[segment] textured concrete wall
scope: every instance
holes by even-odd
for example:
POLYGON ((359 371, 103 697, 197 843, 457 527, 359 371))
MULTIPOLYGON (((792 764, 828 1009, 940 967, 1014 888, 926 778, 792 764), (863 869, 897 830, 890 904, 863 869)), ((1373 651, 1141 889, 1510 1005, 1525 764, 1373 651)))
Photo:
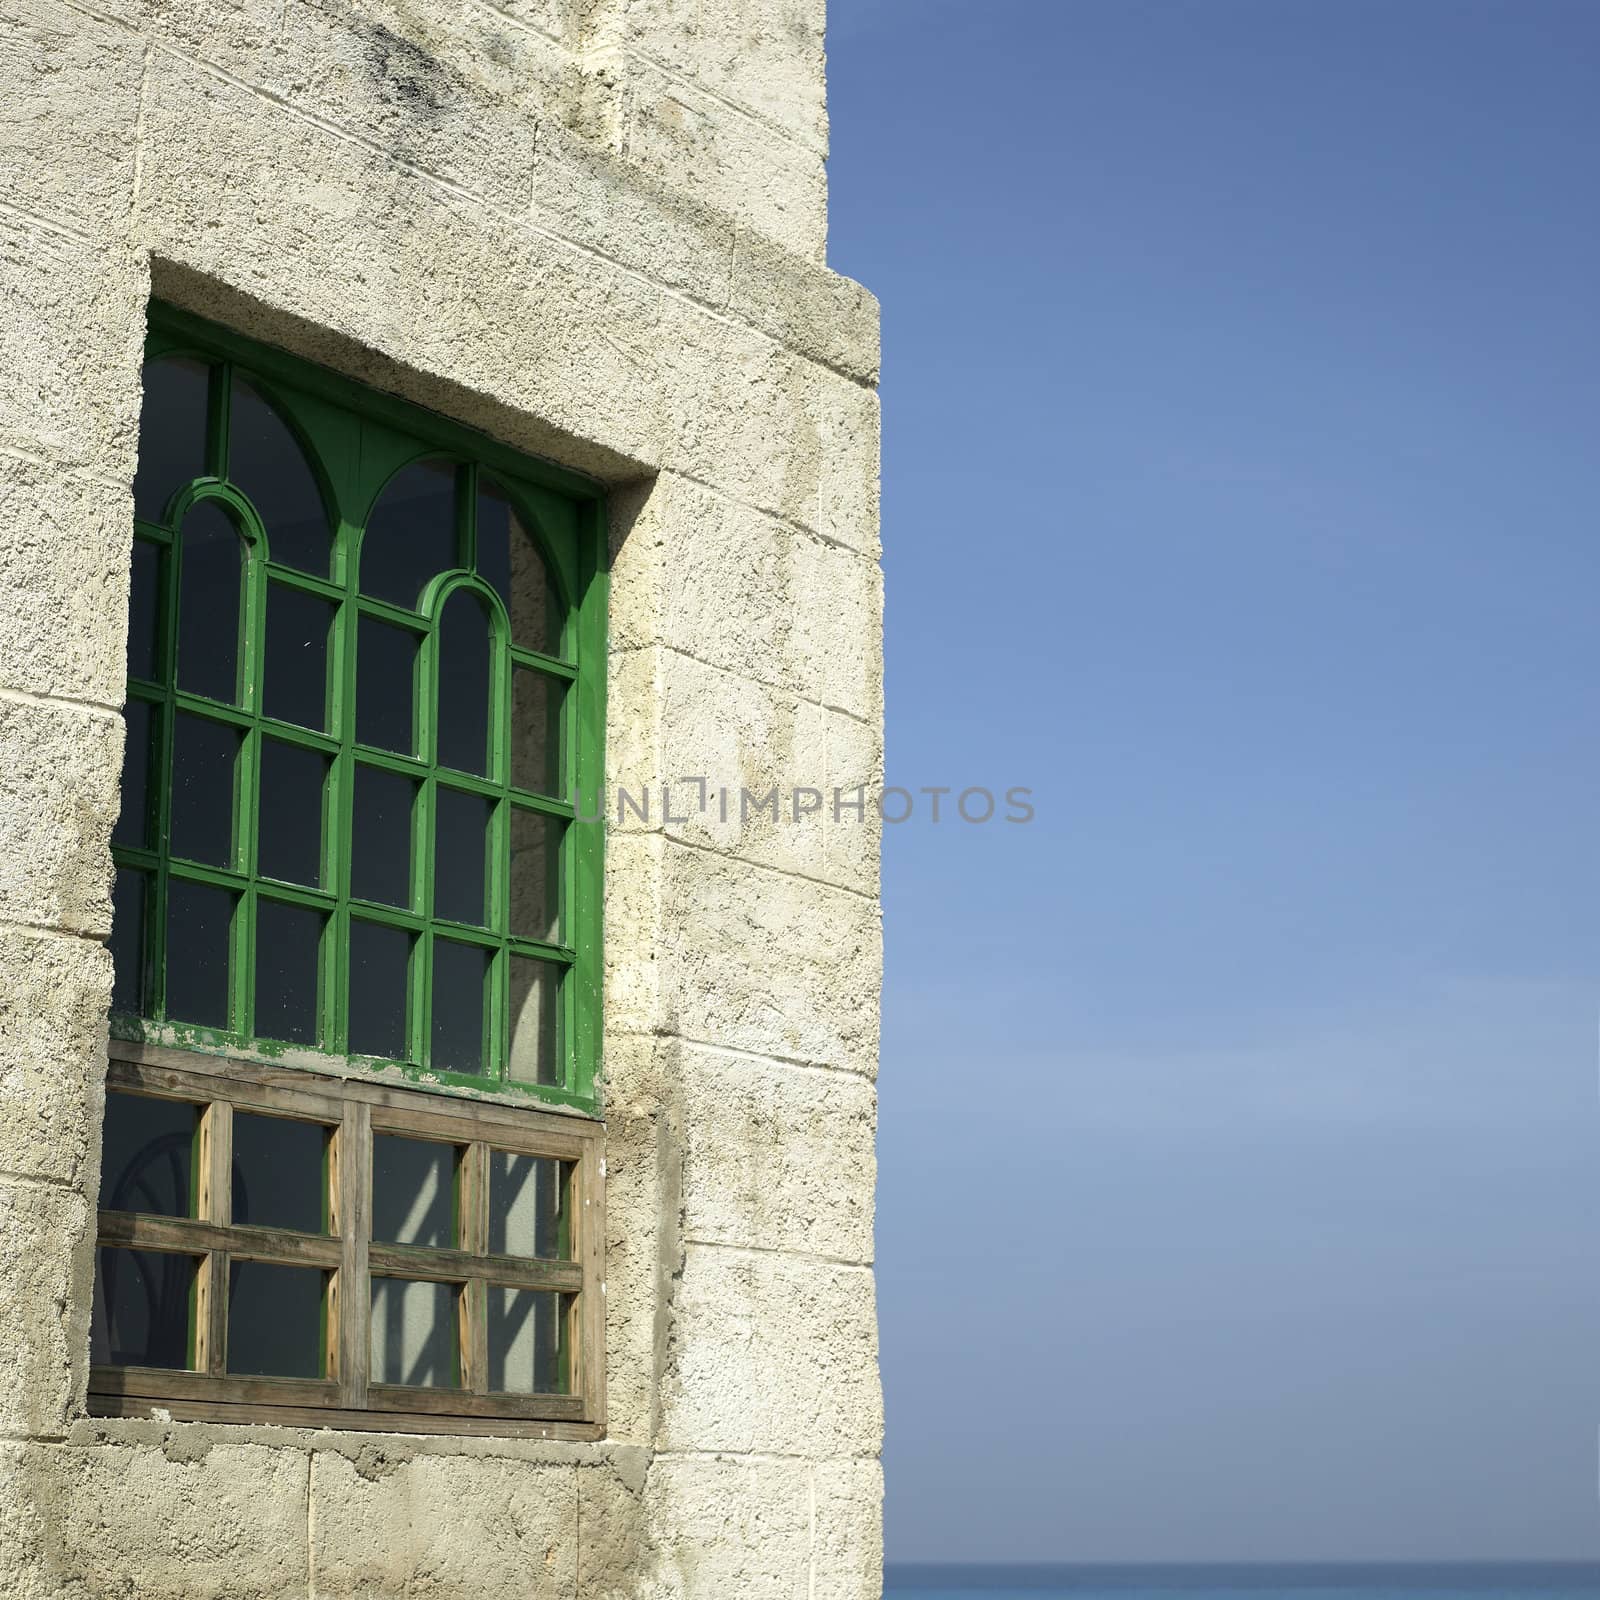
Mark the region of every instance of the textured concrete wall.
POLYGON ((880 1426, 871 1257, 879 929, 876 826, 850 817, 631 819, 608 842, 605 1081, 608 1127, 608 1441, 589 1446, 88 1420, 83 1401, 108 997, 109 832, 115 814, 143 308, 152 292, 615 484, 610 765, 622 782, 705 773, 718 782, 848 787, 877 779, 881 764, 875 304, 820 265, 824 232, 821 0, 0 0, 0 780, 0 1591, 9 1596, 568 1596, 867 1597, 878 1593, 880 1426))

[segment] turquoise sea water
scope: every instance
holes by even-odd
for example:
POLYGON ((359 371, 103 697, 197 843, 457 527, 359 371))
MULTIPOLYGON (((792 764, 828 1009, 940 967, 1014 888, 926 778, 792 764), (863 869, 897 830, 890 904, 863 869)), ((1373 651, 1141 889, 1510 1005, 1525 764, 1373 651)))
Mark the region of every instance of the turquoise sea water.
POLYGON ((1600 1564, 1343 1566, 934 1566, 890 1565, 886 1571, 884 1600, 1130 1600, 1600 1600, 1600 1564))

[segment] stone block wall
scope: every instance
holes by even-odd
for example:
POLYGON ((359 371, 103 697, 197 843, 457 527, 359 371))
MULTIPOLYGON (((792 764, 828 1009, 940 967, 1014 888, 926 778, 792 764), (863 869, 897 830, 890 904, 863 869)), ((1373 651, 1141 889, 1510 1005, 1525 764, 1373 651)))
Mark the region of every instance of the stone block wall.
POLYGON ((631 787, 694 776, 753 789, 871 785, 881 777, 881 597, 877 537, 877 313, 870 295, 826 270, 822 0, 0 0, 0 788, 0 1591, 13 1597, 630 1596, 865 1600, 879 1592, 880 1416, 871 1260, 879 928, 876 822, 851 815, 632 815, 608 837, 604 1088, 607 1128, 608 1438, 599 1444, 528 1443, 88 1418, 83 1403, 109 998, 110 830, 117 810, 133 475, 145 306, 158 296, 604 480, 613 490, 609 771, 631 787))

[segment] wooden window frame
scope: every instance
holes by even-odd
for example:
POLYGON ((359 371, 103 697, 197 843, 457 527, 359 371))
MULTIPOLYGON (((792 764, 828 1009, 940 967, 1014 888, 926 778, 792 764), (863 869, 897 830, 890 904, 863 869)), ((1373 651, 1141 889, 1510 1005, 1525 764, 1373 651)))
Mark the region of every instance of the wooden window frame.
POLYGON ((118 872, 137 876, 143 897, 135 1003, 112 1011, 111 1033, 119 1039, 284 1060, 397 1069, 418 1081, 499 1092, 598 1113, 604 825, 580 816, 572 796, 600 796, 603 780, 608 566, 603 487, 572 472, 535 460, 466 427, 165 305, 151 305, 145 359, 192 358, 211 367, 203 474, 171 489, 158 522, 135 519, 135 541, 156 551, 161 595, 155 678, 129 678, 128 697, 149 707, 154 729, 145 831, 140 843, 112 842, 118 872), (333 534, 331 571, 318 577, 271 560, 270 539, 247 495, 228 479, 231 384, 236 373, 266 399, 301 445, 322 490, 333 534), (222 505, 245 540, 236 698, 229 704, 178 687, 174 646, 185 513, 206 501, 222 505), (358 579, 360 544, 369 516, 397 474, 419 461, 451 462, 458 476, 457 565, 434 579, 412 612, 362 591, 358 579), (496 620, 489 768, 482 776, 441 767, 433 724, 438 626, 446 598, 463 589, 474 592, 496 620), (494 478, 541 549, 564 599, 561 642, 553 655, 511 642, 500 603, 477 570, 476 502, 480 474, 494 478), (170 850, 172 731, 178 712, 238 731, 232 857, 225 867, 180 860, 170 850), (262 743, 271 741, 321 755, 329 762, 321 882, 314 887, 270 880, 258 871, 257 829, 262 743), (166 1012, 166 941, 169 886, 176 881, 231 893, 228 1025, 205 1027, 166 1012), (261 1038, 255 1024, 255 945, 258 904, 269 902, 322 915, 316 1046, 261 1038), (309 730, 264 716, 260 680, 269 586, 322 600, 334 608, 323 729, 309 730), (407 777, 418 785, 408 907, 355 900, 351 892, 352 799, 358 767, 407 777), (351 1055, 347 1023, 351 918, 411 935, 404 1055, 385 1059, 351 1055), (360 743, 354 730, 361 619, 403 627, 419 641, 414 749, 402 755, 360 743), (491 808, 485 876, 491 903, 482 926, 451 922, 435 912, 434 808, 440 787, 481 798, 491 808), (488 964, 481 1070, 469 1073, 432 1060, 432 971, 436 938, 481 950, 488 964), (534 813, 565 825, 559 856, 560 930, 553 942, 521 937, 512 930, 506 889, 513 812, 534 813), (556 797, 514 786, 508 749, 513 671, 524 670, 567 685, 556 797), (509 1076, 510 964, 519 958, 559 971, 554 1082, 509 1076))
POLYGON ((113 1040, 107 1088, 199 1106, 193 1219, 100 1210, 96 1251, 114 1245, 198 1257, 189 1371, 116 1365, 91 1367, 88 1400, 92 1415, 143 1417, 161 1411, 177 1419, 342 1429, 592 1440, 604 1432, 604 1125, 590 1118, 390 1086, 366 1080, 113 1040), (231 1375, 226 1372, 226 1288, 232 1259, 321 1268, 330 1274, 325 1352, 327 1377, 315 1380, 231 1375), (329 1227, 323 1236, 231 1223, 231 1121, 236 1110, 315 1121, 334 1129, 326 1177, 329 1227), (370 1281, 374 1272, 459 1285, 461 1387, 451 1390, 370 1383, 370 1281), (370 1239, 372 1135, 377 1131, 454 1143, 467 1150, 458 1182, 456 1250, 380 1243, 370 1239), (557 1395, 494 1394, 488 1391, 486 1291, 490 1283, 569 1293, 565 1339, 569 1393, 557 1395), (569 1261, 488 1255, 488 1152, 493 1149, 572 1162, 569 1261))

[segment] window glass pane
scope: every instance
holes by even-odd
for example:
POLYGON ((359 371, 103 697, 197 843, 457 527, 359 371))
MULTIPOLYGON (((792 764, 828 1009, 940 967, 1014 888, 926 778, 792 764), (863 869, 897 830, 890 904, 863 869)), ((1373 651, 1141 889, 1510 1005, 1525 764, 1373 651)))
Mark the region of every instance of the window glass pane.
POLYGON ((236 896, 227 891, 173 877, 169 883, 166 956, 166 1016, 174 1020, 219 1029, 228 1027, 229 1003, 228 993, 230 928, 236 896))
POLYGON ((258 872, 267 878, 314 887, 321 884, 321 861, 325 790, 331 763, 322 753, 264 737, 261 742, 258 829, 258 872))
POLYGON ((176 357, 145 363, 134 497, 136 516, 152 522, 163 522, 166 505, 175 492, 206 472, 208 367, 188 358, 176 357))
POLYGON ((328 573, 331 544, 329 521, 317 482, 305 454, 289 428, 252 385, 235 376, 229 422, 229 478, 252 502, 266 531, 269 557, 274 561, 325 577, 328 573))
POLYGON ((414 710, 414 689, 419 636, 363 615, 358 626, 356 741, 372 747, 408 755, 415 753, 414 710))
POLYGON ((460 1147, 385 1134, 373 1134, 372 1239, 380 1242, 453 1249, 457 1240, 455 1224, 455 1178, 460 1152, 460 1147))
POLYGON ((513 805, 510 820, 510 931, 515 936, 559 943, 559 854, 564 825, 557 819, 513 805))
POLYGON ((559 597, 551 575, 537 544, 499 487, 486 479, 477 499, 477 538, 478 572, 503 599, 511 620, 511 637, 516 646, 552 655, 560 654, 561 621, 559 597))
POLYGON ((241 731, 230 725, 179 712, 174 719, 173 769, 170 802, 170 845, 173 856, 221 867, 233 866, 233 821, 236 767, 242 736, 241 731))
POLYGON ((134 869, 120 868, 116 871, 113 892, 113 920, 109 946, 114 960, 114 977, 111 1008, 113 1012, 129 1015, 146 1015, 148 1010, 145 993, 145 936, 149 874, 134 869))
POLYGON ((351 848, 351 894, 358 898, 403 908, 411 904, 410 878, 415 804, 419 785, 414 780, 358 763, 355 767, 351 848))
POLYGON ((265 657, 262 710, 266 716, 321 731, 325 726, 325 698, 329 635, 337 612, 333 603, 283 584, 268 584, 265 626, 265 657))
POLYGON ((489 615, 477 595, 458 591, 449 598, 439 620, 438 640, 437 759, 443 765, 480 775, 488 773, 488 738, 490 717, 491 636, 489 615))
POLYGON ((257 902, 255 1034, 260 1037, 308 1045, 318 1043, 318 979, 320 944, 325 917, 320 912, 263 899, 257 902))
POLYGON ((326 1165, 330 1129, 319 1124, 237 1110, 233 1114, 232 1222, 321 1234, 327 1232, 326 1165))
POLYGON ((177 678, 178 688, 232 704, 236 701, 241 585, 245 549, 233 521, 218 502, 208 499, 192 507, 184 518, 181 540, 177 678))
POLYGON ((98 1208, 179 1217, 194 1216, 194 1150, 199 1108, 194 1104, 114 1091, 107 1091, 98 1208))
POLYGON ((457 565, 457 541, 455 503, 455 467, 449 463, 423 462, 406 467, 392 479, 369 517, 360 547, 360 587, 362 592, 414 610, 423 587, 435 576, 457 565))
POLYGON ((351 918, 349 960, 349 1050, 355 1053, 395 1060, 407 1060, 407 979, 414 936, 405 931, 351 918))
POLYGON ((561 1081, 559 1010, 560 978, 563 969, 554 963, 512 956, 508 967, 509 1035, 507 1055, 509 1077, 521 1082, 553 1084, 561 1081))
POLYGON ((460 1385, 457 1352, 457 1290, 454 1285, 376 1277, 371 1280, 371 1336, 369 1369, 371 1382, 428 1387, 454 1388, 460 1385))
POLYGON ((571 1165, 554 1159, 491 1149, 488 1156, 489 1176, 488 1250, 495 1254, 558 1259, 564 1257, 565 1201, 571 1165))
POLYGON ((554 1291, 523 1290, 492 1284, 487 1289, 488 1388, 495 1392, 554 1394, 565 1392, 561 1355, 562 1303, 565 1297, 554 1291))
POLYGON ((318 1379, 324 1375, 324 1307, 327 1275, 319 1269, 235 1260, 229 1266, 226 1367, 229 1373, 318 1379))
POLYGON ((485 990, 490 961, 489 951, 441 938, 434 940, 432 1003, 431 1058, 432 1067, 475 1075, 484 1071, 483 1028, 485 990))
POLYGON ((160 547, 136 537, 133 546, 129 621, 128 672, 130 677, 158 681, 163 675, 159 657, 159 630, 164 558, 160 547))
POLYGON ((190 1256, 102 1247, 98 1252, 91 1327, 91 1362, 96 1365, 138 1366, 174 1369, 188 1369, 193 1302, 199 1259, 190 1256))
POLYGON ((515 668, 512 675, 511 781, 514 786, 534 793, 564 798, 561 783, 561 710, 566 688, 563 681, 531 669, 515 668))
POLYGON ((149 846, 151 839, 151 815, 149 781, 152 760, 153 708, 149 702, 130 698, 125 705, 125 740, 119 818, 112 835, 112 843, 143 847, 149 846))
POLYGON ((436 816, 434 914, 438 917, 481 926, 487 924, 485 904, 487 831, 493 803, 481 796, 453 790, 441 784, 436 789, 436 816))

